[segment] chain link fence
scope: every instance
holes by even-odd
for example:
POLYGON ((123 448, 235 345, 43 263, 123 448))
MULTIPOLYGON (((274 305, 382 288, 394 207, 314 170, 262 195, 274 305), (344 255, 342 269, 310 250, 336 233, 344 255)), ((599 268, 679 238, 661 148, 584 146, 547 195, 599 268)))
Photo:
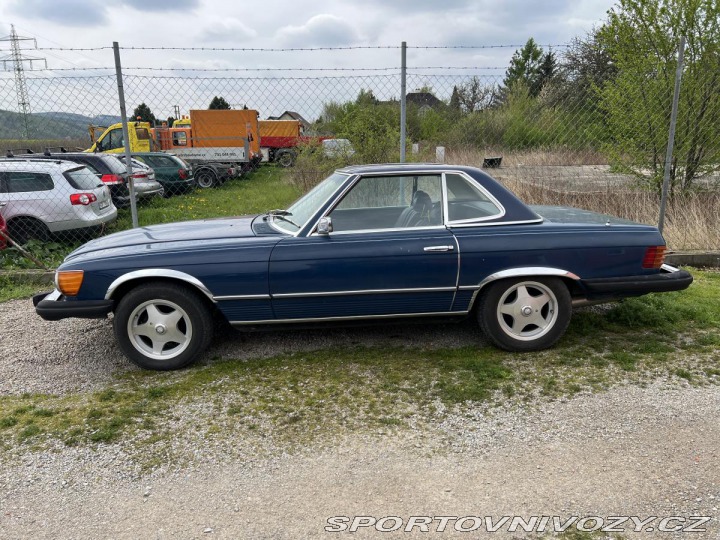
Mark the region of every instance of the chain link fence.
MULTIPOLYGON (((483 166, 529 204, 576 206, 657 226, 676 66, 661 71, 646 63, 623 70, 590 57, 577 46, 555 46, 552 64, 546 70, 514 78, 511 85, 508 67, 418 66, 424 49, 414 50, 406 69, 406 160, 483 166)), ((186 204, 160 175, 161 163, 140 159, 130 167, 119 159, 120 153, 80 152, 91 148, 104 129, 121 121, 115 66, 86 68, 25 70, 20 81, 17 70, 0 72, 0 140, 5 158, 0 161, 0 243, 21 245, 50 264, 56 261, 46 253, 49 245, 61 254, 83 239, 133 226, 128 216, 131 188, 138 201, 143 224, 165 220, 162 208, 186 204)), ((308 189, 332 169, 345 163, 399 162, 401 94, 400 48, 375 48, 378 67, 351 64, 351 50, 323 50, 329 68, 231 69, 214 66, 122 68, 125 103, 131 121, 138 110, 152 114, 157 133, 210 104, 258 111, 258 119, 289 119, 301 123, 303 138, 291 144, 292 159, 280 161, 281 149, 265 150, 265 159, 275 159, 277 171, 301 191, 308 189), (321 150, 324 138, 349 141, 342 152, 321 150)), ((678 250, 720 249, 720 70, 692 61, 684 67, 675 144, 670 170, 671 195, 663 229, 670 248, 678 250)), ((202 182, 206 189, 226 189, 252 166, 223 169, 224 182, 202 182)), ((128 50, 120 48, 121 57, 146 53, 158 65, 171 62, 174 50, 128 50)), ((197 161, 168 165, 178 173, 203 178, 197 161)), ((9 248, 0 256, 6 267, 11 259, 9 248)), ((107 60, 109 47, 93 50, 107 60)), ((199 49, 181 50, 188 59, 199 49)), ((273 51, 295 57, 298 51, 273 51)), ((262 148, 262 128, 255 145, 262 148)), ((54 54, 71 51, 52 48, 54 54)))

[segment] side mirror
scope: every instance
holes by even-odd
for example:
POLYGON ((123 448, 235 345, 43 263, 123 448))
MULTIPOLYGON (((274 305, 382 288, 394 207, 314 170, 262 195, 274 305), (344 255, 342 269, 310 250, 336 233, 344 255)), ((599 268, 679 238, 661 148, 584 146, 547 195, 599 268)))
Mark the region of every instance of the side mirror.
POLYGON ((327 216, 320 219, 318 223, 317 230, 318 235, 329 235, 333 230, 332 220, 331 217, 327 216))

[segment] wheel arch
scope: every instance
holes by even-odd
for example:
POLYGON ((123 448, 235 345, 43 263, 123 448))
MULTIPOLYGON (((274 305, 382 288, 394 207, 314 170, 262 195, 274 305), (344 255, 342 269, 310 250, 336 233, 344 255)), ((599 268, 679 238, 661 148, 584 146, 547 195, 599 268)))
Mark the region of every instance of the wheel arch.
POLYGON ((159 281, 185 285, 199 293, 206 300, 208 305, 214 307, 215 303, 213 296, 209 289, 198 279, 186 273, 175 270, 167 269, 143 269, 124 274, 113 281, 108 288, 105 295, 105 300, 112 299, 117 303, 129 290, 141 284, 153 281, 159 281))
POLYGON ((523 267, 500 270, 489 275, 480 282, 472 297, 469 310, 471 312, 476 310, 478 304, 477 299, 480 293, 486 286, 501 280, 523 278, 558 277, 568 287, 571 297, 583 296, 583 292, 580 284, 580 277, 575 273, 562 269, 550 267, 523 267))

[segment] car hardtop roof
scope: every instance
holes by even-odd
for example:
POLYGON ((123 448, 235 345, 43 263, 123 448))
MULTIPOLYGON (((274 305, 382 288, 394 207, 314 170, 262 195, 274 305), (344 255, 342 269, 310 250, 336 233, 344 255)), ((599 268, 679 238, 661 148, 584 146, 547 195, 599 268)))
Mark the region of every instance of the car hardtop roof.
POLYGON ((0 159, 0 165, 9 165, 2 168, 18 168, 34 170, 38 170, 38 163, 47 166, 56 166, 64 171, 73 168, 80 168, 85 166, 83 165, 69 160, 41 158, 37 157, 31 158, 16 157, 12 158, 4 158, 0 159), (11 163, 13 166, 9 166, 11 163))
POLYGON ((454 171, 462 171, 473 175, 478 173, 490 177, 485 172, 477 168, 463 165, 458 165, 431 163, 392 163, 390 164, 381 164, 351 165, 338 169, 338 172, 353 174, 378 173, 399 173, 421 171, 435 171, 439 172, 454 171))

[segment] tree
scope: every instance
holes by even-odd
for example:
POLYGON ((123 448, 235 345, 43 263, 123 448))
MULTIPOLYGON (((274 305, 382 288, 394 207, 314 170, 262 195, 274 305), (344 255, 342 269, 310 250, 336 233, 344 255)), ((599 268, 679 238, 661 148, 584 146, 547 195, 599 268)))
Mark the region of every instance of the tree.
MULTIPOLYGON (((482 85, 476 75, 471 80, 457 87, 457 98, 461 110, 466 113, 471 113, 475 111, 481 110, 486 108, 493 104, 496 98, 496 90, 494 86, 482 85)), ((453 96, 456 94, 454 90, 453 96)))
POLYGON ((460 111, 461 109, 459 90, 456 84, 453 88, 453 90, 449 104, 450 109, 453 111, 460 111))
POLYGON ((227 101, 222 97, 214 96, 209 105, 208 110, 226 109, 230 109, 231 108, 227 101))
POLYGON ((133 114, 133 119, 151 123, 151 126, 155 124, 156 119, 154 115, 148 106, 143 102, 134 109, 133 114))
POLYGON ((503 86, 507 89, 511 89, 516 85, 520 83, 525 85, 528 89, 532 96, 537 96, 541 87, 541 78, 540 71, 544 56, 542 48, 537 45, 531 36, 521 49, 515 51, 512 57, 503 82, 503 86))
POLYGON ((371 89, 365 90, 366 89, 361 89, 356 99, 355 103, 359 105, 376 105, 380 102, 374 95, 371 89))
POLYGON ((564 53, 561 61, 553 77, 552 105, 562 104, 567 108, 582 111, 596 112, 598 108, 598 90, 614 78, 617 74, 617 67, 610 56, 606 47, 599 41, 599 32, 595 30, 582 37, 574 38, 564 53))
POLYGON ((617 6, 608 12, 608 20, 599 32, 599 41, 606 49, 618 71, 617 76, 605 83, 599 93, 612 143, 607 148, 615 165, 659 188, 662 182, 680 35, 687 38, 671 172, 671 186, 684 191, 690 189, 696 179, 717 170, 720 162, 720 26, 720 4, 715 0, 619 0, 617 6))

